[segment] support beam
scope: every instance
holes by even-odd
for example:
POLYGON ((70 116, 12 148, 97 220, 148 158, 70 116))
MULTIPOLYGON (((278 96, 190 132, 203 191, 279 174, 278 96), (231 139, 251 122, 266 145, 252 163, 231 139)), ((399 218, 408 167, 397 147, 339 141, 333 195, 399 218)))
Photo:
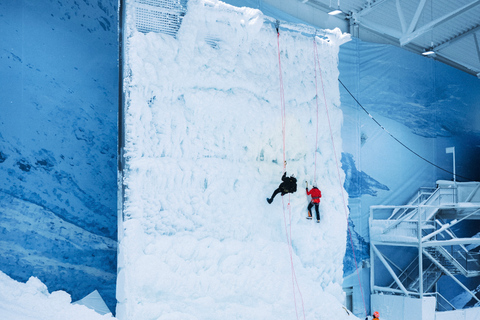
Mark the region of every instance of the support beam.
POLYGON ((397 12, 400 22, 402 30, 402 33, 406 33, 406 24, 405 19, 403 13, 403 11, 400 4, 400 0, 396 0, 396 6, 397 12))
POLYGON ((423 299, 423 289, 424 291, 423 284, 423 258, 422 254, 423 250, 422 243, 422 229, 421 212, 419 209, 418 214, 418 228, 417 232, 418 240, 418 261, 419 283, 418 290, 420 295, 420 299, 423 299))
POLYGON ((359 25, 363 28, 367 29, 379 35, 388 37, 389 38, 393 38, 395 42, 402 36, 401 32, 392 28, 379 24, 374 23, 361 20, 356 20, 355 23, 359 25))
POLYGON ((424 249, 423 254, 427 257, 435 264, 446 274, 448 275, 458 284, 468 293, 478 302, 480 302, 480 301, 476 296, 475 294, 474 294, 466 287, 453 275, 435 259, 427 252, 424 249))
POLYGON ((396 247, 394 246, 405 247, 417 247, 418 245, 418 243, 414 237, 411 237, 412 240, 410 242, 404 241, 397 241, 393 240, 389 241, 380 241, 377 239, 371 240, 371 243, 375 244, 373 245, 391 246, 396 247))
MULTIPOLYGON (((480 183, 478 183, 476 187, 474 189, 465 200, 465 202, 471 202, 472 199, 479 189, 480 187, 480 183)), ((476 46, 477 55, 480 62, 480 50, 478 38, 476 33, 473 34, 476 46)), ((479 29, 480 29, 480 25, 476 28, 479 29)))
POLYGON ((444 231, 449 228, 455 224, 456 224, 457 220, 453 220, 451 223, 443 225, 440 229, 438 229, 435 231, 425 236, 421 239, 421 242, 425 242, 426 241, 432 237, 444 231))
POLYGON ((476 244, 480 244, 480 238, 455 238, 457 239, 445 240, 438 240, 425 242, 423 245, 425 247, 444 246, 461 245, 476 244))
POLYGON ((474 33, 474 39, 476 47, 477 55, 477 56, 480 62, 480 48, 479 41, 478 37, 476 33, 474 33))
POLYGON ((480 0, 476 0, 444 16, 434 20, 413 32, 408 33, 400 38, 400 45, 403 46, 413 41, 413 40, 427 32, 431 31, 433 28, 450 20, 480 4, 480 0))
POLYGON ((416 28, 418 21, 423 10, 425 6, 426 2, 426 0, 421 0, 417 7, 416 11, 413 18, 407 31, 407 34, 411 34, 416 28))
POLYGON ((478 214, 476 213, 480 212, 480 209, 477 210, 463 217, 459 220, 454 219, 451 223, 444 225, 439 229, 423 237, 421 240, 423 242, 427 241, 427 240, 433 236, 446 230, 452 227, 462 221, 468 218, 473 215, 478 214))
MULTIPOLYGON (((373 292, 378 291, 388 292, 392 293, 403 294, 404 292, 402 290, 389 288, 387 287, 374 286, 373 288, 373 292)), ((410 296, 414 295, 418 295, 418 293, 414 292, 408 292, 410 296)))
POLYGON ((371 246, 377 255, 397 284, 401 289, 403 293, 407 296, 409 296, 409 294, 405 287, 404 286, 390 266, 383 256, 381 252, 375 247, 376 246, 372 244, 369 246, 371 246))
MULTIPOLYGON (((370 294, 372 295, 374 292, 374 282, 375 268, 374 263, 375 265, 375 254, 373 250, 373 245, 370 245, 370 250, 369 248, 370 256, 370 294)), ((373 210, 374 209, 370 208, 369 223, 369 230, 371 230, 372 220, 373 214, 373 210)), ((369 234, 371 240, 371 231, 369 231, 369 234)))
MULTIPOLYGON (((455 234, 449 230, 448 229, 444 232, 446 232, 448 236, 449 235, 451 239, 453 239, 457 238, 455 234)), ((464 252, 468 252, 468 250, 464 245, 460 245, 460 246, 463 250, 464 252)), ((443 226, 439 220, 437 220, 437 222, 442 228, 443 226)))

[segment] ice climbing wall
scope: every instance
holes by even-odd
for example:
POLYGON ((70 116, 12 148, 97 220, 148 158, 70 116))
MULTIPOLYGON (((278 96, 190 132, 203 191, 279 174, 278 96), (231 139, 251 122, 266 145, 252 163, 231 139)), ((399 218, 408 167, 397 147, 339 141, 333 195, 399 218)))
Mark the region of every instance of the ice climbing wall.
POLYGON ((257 10, 232 7, 216 1, 190 1, 176 37, 161 33, 143 33, 135 29, 132 15, 127 22, 131 25, 127 36, 125 93, 127 98, 125 113, 126 156, 124 218, 120 245, 117 318, 122 319, 286 319, 350 318, 343 309, 342 268, 346 236, 346 194, 343 188, 344 175, 339 166, 342 144, 340 136, 342 113, 340 109, 337 62, 339 46, 349 38, 338 31, 317 31, 307 27, 280 23, 279 39, 273 21, 257 10), (323 193, 320 224, 305 219, 308 201, 304 190, 305 181, 316 181, 323 193), (287 174, 295 174, 299 182, 297 193, 276 198, 270 206, 265 200, 281 181, 284 149, 287 174), (282 117, 279 67, 280 54, 286 111, 282 117), (318 49, 317 83, 315 77, 314 40, 318 49))

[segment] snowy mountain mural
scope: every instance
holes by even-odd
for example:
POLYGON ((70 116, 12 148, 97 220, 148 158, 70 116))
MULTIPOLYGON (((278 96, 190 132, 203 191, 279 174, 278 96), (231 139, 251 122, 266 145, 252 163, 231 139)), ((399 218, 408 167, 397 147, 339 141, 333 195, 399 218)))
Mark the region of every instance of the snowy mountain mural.
POLYGON ((77 301, 97 288, 113 311, 115 306, 117 231, 116 205, 117 99, 118 86, 117 45, 117 4, 85 1, 1 1, 0 6, 0 28, 2 32, 2 49, 0 53, 1 86, 0 141, 0 270, 14 279, 25 282, 32 276, 38 277, 51 290, 66 290, 77 301))
POLYGON ((357 198, 363 195, 377 196, 377 190, 384 190, 389 191, 389 188, 374 179, 370 176, 356 168, 354 159, 352 154, 347 153, 343 153, 341 161, 342 165, 342 169, 344 170, 346 175, 345 188, 347 191, 350 198, 357 198))

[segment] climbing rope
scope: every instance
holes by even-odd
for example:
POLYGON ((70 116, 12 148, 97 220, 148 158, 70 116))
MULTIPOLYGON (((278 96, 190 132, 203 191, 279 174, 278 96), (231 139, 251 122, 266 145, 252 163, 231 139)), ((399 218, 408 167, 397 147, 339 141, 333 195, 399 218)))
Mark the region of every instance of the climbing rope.
POLYGON ((302 306, 303 316, 304 320, 306 318, 305 313, 303 298, 297 279, 293 261, 292 237, 291 234, 291 224, 292 218, 290 202, 290 194, 289 199, 287 204, 287 208, 289 213, 289 223, 287 228, 287 221, 285 211, 284 197, 282 195, 282 200, 283 212, 285 231, 289 252, 291 269, 292 279, 292 284, 294 301, 296 316, 298 320, 299 318, 297 304, 296 294, 296 290, 298 290, 302 306))
MULTIPOLYGON (((302 307, 303 315, 303 319, 305 320, 305 312, 303 298, 296 276, 293 260, 292 238, 291 233, 291 224, 292 218, 290 202, 290 194, 289 199, 287 204, 287 208, 289 213, 289 228, 287 225, 286 211, 285 208, 284 198, 282 195, 282 202, 283 212, 285 231, 289 252, 291 270, 293 295, 296 316, 298 320, 299 318, 297 305, 296 290, 298 290, 302 307)), ((280 37, 278 21, 277 22, 276 28, 277 32, 277 38, 278 60, 279 70, 280 92, 281 113, 282 123, 283 153, 283 172, 286 173, 286 118, 285 103, 284 92, 283 79, 281 65, 280 42, 280 37)))
POLYGON ((280 38, 279 28, 277 25, 277 37, 278 59, 279 70, 280 90, 280 96, 282 127, 283 149, 283 171, 285 174, 286 170, 286 129, 285 131, 286 123, 285 102, 282 71, 281 64, 280 45, 279 36, 280 38))
MULTIPOLYGON (((322 88, 327 119, 328 121, 329 129, 335 160, 339 182, 344 208, 345 215, 347 223, 347 229, 350 241, 354 261, 359 284, 364 308, 365 312, 365 316, 368 316, 360 275, 356 258, 352 235, 348 218, 348 210, 345 197, 343 185, 341 179, 340 168, 335 145, 333 135, 326 98, 321 67, 319 62, 317 46, 316 40, 314 37, 315 68, 318 65, 322 88)), ((317 127, 318 125, 318 120, 317 122, 317 127)), ((317 133, 318 131, 318 126, 317 128, 317 133)), ((315 76, 315 80, 317 79, 315 76)), ((315 72, 316 75, 316 69, 315 72)))
POLYGON ((317 47, 315 38, 315 36, 313 40, 314 42, 314 52, 315 72, 315 84, 316 94, 315 98, 316 104, 316 140, 314 154, 314 172, 313 185, 316 186, 316 176, 317 160, 318 140, 319 114, 318 92, 317 77, 317 61, 316 57, 318 56, 317 51, 317 47))

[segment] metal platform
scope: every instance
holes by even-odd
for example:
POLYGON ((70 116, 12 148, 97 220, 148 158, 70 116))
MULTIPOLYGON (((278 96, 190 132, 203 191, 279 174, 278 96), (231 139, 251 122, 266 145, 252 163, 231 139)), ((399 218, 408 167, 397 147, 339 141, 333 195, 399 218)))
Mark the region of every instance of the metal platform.
POLYGON ((442 297, 443 304, 439 303, 437 288, 437 283, 442 276, 448 276, 480 303, 478 298, 456 278, 457 274, 466 277, 480 277, 480 239, 474 236, 468 237, 457 237, 454 232, 454 227, 469 220, 480 220, 480 182, 467 182, 437 181, 437 187, 433 189, 423 188, 416 193, 405 206, 371 206, 370 211, 370 218, 369 222, 370 232, 371 294, 381 293, 421 298, 428 295, 437 295, 437 310, 454 310, 454 306, 442 297), (375 268, 379 268, 391 276, 391 281, 377 284, 375 280, 375 268))

